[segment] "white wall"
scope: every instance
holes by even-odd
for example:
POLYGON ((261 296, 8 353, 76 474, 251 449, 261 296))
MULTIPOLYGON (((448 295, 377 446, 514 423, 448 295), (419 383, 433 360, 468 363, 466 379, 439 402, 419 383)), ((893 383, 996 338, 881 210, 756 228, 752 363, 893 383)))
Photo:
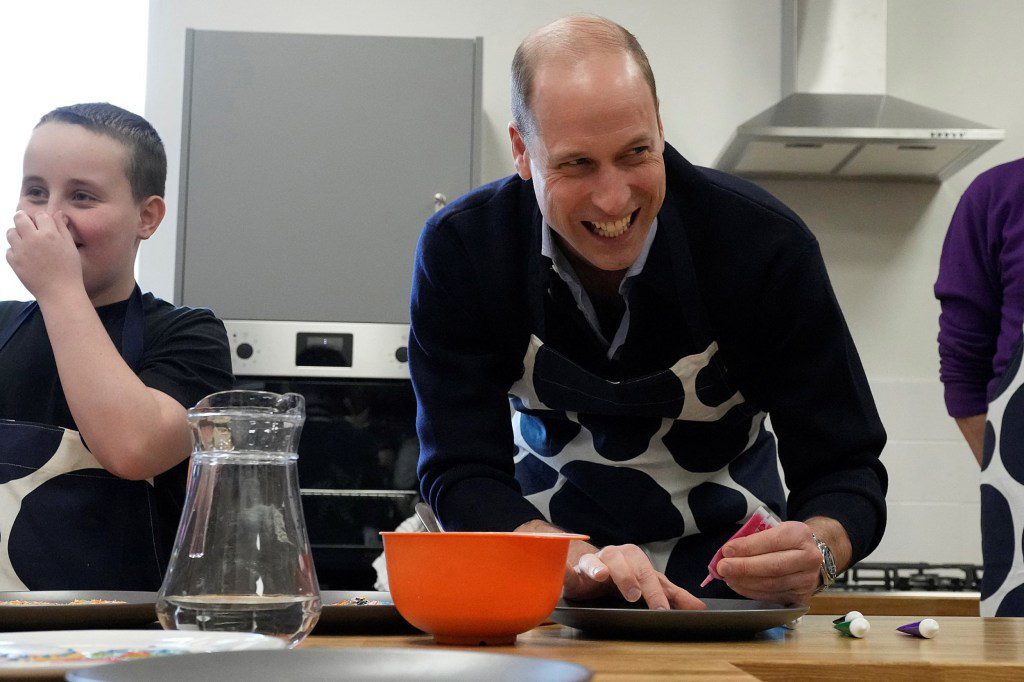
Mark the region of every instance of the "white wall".
POLYGON ((978 469, 952 420, 945 415, 938 369, 936 338, 939 307, 932 294, 942 242, 956 202, 973 177, 988 167, 1024 156, 1024 42, 1019 38, 1024 24, 1024 4, 1016 0, 967 1, 888 0, 888 93, 1008 131, 1005 140, 941 185, 773 182, 764 184, 805 219, 819 239, 838 296, 861 353, 890 440, 883 459, 890 473, 889 526, 882 544, 871 559, 980 562, 978 469))
MULTIPOLYGON (((9 228, 18 203, 22 179, 23 154, 34 127, 42 115, 57 107, 76 103, 105 101, 135 112, 142 112, 145 99, 147 5, 137 0, 103 0, 87 3, 76 0, 37 0, 31 3, 11 2, 0 4, 0 27, 4 28, 0 48, 0 91, 5 95, 0 111, 0 202, 3 231, 9 228), (39 17, 46 17, 45 27, 38 23, 39 17)), ((0 300, 28 300, 32 298, 4 258, 0 260, 0 300)), ((0 253, 6 251, 8 243, 0 239, 0 253)))
POLYGON ((165 139, 169 159, 169 213, 159 232, 140 251, 140 283, 169 299, 173 288, 173 259, 177 221, 177 188, 181 122, 185 28, 280 32, 473 38, 483 36, 483 111, 482 182, 486 182, 513 173, 506 130, 509 117, 508 71, 513 54, 522 38, 533 29, 567 13, 586 11, 607 16, 630 28, 645 47, 657 76, 665 128, 670 141, 696 162, 711 164, 735 122, 750 117, 776 99, 779 85, 779 0, 752 3, 739 0, 553 2, 537 0, 502 3, 484 0, 379 0, 375 2, 340 0, 219 0, 151 0, 147 116, 165 139))
MULTIPOLYGON (((818 237, 838 295, 859 348, 891 440, 883 457, 891 474, 889 532, 872 560, 980 563, 977 468, 943 407, 935 341, 938 307, 931 292, 944 231, 958 197, 975 174, 992 165, 1024 155, 1024 94, 1018 65, 1024 64, 1024 4, 1016 0, 967 1, 889 0, 887 89, 892 94, 1008 130, 1007 140, 942 185, 816 182, 763 183, 804 217, 818 237)), ((169 216, 157 236, 144 246, 139 269, 143 285, 168 298, 172 292, 185 27, 205 29, 484 38, 482 181, 488 181, 512 172, 505 129, 508 118, 508 66, 516 45, 528 31, 554 18, 577 10, 609 16, 634 31, 648 52, 657 77, 667 138, 696 164, 712 165, 736 126, 777 100, 780 86, 780 0, 546 2, 527 0, 508 4, 473 0, 380 0, 376 3, 298 0, 292 2, 151 0, 147 115, 165 138, 169 152, 169 216)))

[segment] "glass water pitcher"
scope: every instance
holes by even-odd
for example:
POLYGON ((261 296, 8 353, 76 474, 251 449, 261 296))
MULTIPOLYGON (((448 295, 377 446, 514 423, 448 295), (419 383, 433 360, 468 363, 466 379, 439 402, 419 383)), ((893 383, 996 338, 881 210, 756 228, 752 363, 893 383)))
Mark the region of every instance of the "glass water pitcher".
POLYGON ((320 614, 321 600, 301 505, 297 473, 297 448, 304 419, 304 400, 301 394, 235 390, 211 394, 187 412, 194 445, 184 509, 169 564, 156 604, 159 621, 165 629, 252 632, 278 637, 294 647, 311 631, 320 614))

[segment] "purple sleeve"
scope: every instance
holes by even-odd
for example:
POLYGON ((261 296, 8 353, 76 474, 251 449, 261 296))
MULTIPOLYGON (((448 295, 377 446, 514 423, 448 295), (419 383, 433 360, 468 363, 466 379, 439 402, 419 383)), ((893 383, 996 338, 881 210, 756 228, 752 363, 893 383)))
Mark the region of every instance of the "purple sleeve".
POLYGON ((938 339, 940 362, 940 378, 943 384, 947 410, 951 417, 964 417, 985 413, 987 409, 986 391, 988 382, 993 376, 993 363, 1000 327, 1001 292, 998 259, 1001 230, 989 220, 991 192, 987 174, 983 174, 971 184, 962 197, 952 218, 941 253, 939 271, 934 291, 941 304, 938 339))

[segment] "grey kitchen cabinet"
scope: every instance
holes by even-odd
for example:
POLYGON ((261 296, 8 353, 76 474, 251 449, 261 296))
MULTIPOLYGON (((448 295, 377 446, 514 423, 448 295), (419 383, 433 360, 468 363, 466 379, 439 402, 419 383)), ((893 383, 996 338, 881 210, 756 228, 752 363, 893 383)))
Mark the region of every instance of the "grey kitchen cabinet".
POLYGON ((223 319, 407 323, 411 270, 415 247, 423 223, 440 204, 464 193, 478 183, 481 103, 481 40, 259 33, 188 30, 187 41, 175 297, 181 305, 210 307, 223 319))

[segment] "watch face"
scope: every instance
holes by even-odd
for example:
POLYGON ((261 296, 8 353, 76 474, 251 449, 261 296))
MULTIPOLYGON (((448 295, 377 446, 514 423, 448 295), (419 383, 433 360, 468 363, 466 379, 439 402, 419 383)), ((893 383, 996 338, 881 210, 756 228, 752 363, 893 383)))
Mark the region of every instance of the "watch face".
POLYGON ((824 569, 827 573, 829 578, 829 582, 835 581, 837 574, 836 567, 833 555, 828 547, 822 543, 822 549, 824 569))
POLYGON ((812 534, 813 537, 822 555, 822 575, 823 587, 828 587, 836 580, 837 572, 834 558, 828 545, 812 534))

